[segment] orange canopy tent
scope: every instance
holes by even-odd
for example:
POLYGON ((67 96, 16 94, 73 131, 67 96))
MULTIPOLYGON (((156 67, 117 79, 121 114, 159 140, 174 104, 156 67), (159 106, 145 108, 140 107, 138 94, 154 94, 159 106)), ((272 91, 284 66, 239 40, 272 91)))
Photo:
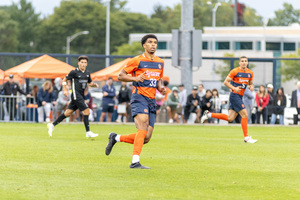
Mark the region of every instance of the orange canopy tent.
POLYGON ((67 75, 70 71, 75 69, 75 68, 68 64, 64 62, 47 55, 44 55, 37 58, 31 60, 9 69, 4 72, 7 77, 10 73, 11 74, 17 75, 23 78, 37 78, 54 79, 58 77, 63 77, 67 75))
MULTIPOLYGON (((99 71, 95 72, 91 74, 91 77, 93 81, 101 81, 106 80, 110 77, 112 77, 114 81, 118 81, 118 76, 121 71, 130 59, 131 58, 128 58, 120 62, 114 64, 110 66, 99 71)), ((169 81, 169 77, 168 76, 164 76, 163 79, 169 81)))

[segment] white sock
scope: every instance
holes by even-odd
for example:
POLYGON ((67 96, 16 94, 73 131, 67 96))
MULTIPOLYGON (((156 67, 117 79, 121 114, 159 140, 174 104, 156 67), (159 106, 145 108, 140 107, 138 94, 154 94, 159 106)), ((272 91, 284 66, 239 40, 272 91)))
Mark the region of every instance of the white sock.
POLYGON ((119 142, 120 142, 120 136, 122 135, 117 135, 115 138, 116 141, 119 142))
POLYGON ((246 142, 249 138, 249 136, 245 136, 247 137, 244 137, 244 139, 246 142))
POLYGON ((208 113, 207 116, 209 118, 211 118, 212 113, 208 113))
POLYGON ((139 160, 140 156, 138 155, 133 155, 132 159, 132 163, 136 163, 140 161, 139 160))

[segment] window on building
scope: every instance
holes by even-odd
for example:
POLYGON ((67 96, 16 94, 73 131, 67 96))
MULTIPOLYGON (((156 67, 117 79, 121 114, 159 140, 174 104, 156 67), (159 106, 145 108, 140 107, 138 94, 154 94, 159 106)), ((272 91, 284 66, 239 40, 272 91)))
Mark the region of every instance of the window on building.
POLYGON ((280 42, 266 42, 266 50, 275 51, 280 51, 281 50, 281 46, 280 42))
POLYGON ((251 42, 235 42, 235 50, 252 50, 253 48, 253 43, 251 42))
POLYGON ((260 51, 261 49, 261 43, 262 42, 258 41, 256 43, 256 50, 260 51))
POLYGON ((167 48, 167 42, 158 42, 157 47, 157 49, 164 50, 168 49, 167 48))
POLYGON ((296 47, 295 43, 291 42, 292 43, 286 42, 284 44, 284 51, 295 51, 296 50, 295 45, 296 47))
POLYGON ((207 50, 208 48, 208 42, 207 41, 203 41, 202 44, 202 48, 203 50, 207 50))
POLYGON ((230 48, 230 42, 216 42, 216 50, 229 50, 230 48))

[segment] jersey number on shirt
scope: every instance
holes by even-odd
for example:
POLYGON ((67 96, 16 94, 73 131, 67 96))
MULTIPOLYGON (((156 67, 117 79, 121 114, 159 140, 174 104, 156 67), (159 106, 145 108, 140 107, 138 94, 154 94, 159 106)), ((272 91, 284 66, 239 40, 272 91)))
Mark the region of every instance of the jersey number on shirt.
POLYGON ((241 88, 244 89, 246 88, 246 86, 243 82, 241 88))
POLYGON ((156 79, 150 79, 150 85, 148 86, 155 87, 156 87, 157 81, 156 79))

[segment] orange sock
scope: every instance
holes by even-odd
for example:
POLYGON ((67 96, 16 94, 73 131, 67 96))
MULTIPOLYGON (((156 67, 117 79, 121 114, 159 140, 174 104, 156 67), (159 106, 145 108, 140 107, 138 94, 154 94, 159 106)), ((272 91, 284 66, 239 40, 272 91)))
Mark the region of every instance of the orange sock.
POLYGON ((141 153, 144 142, 144 139, 147 133, 147 131, 145 130, 138 130, 135 137, 134 142, 133 155, 140 155, 140 153, 141 153))
POLYGON ((220 113, 211 113, 211 117, 214 118, 220 119, 228 121, 228 115, 220 113))
POLYGON ((136 133, 132 133, 134 134, 125 135, 121 135, 120 138, 120 142, 130 143, 133 144, 136 136, 136 133))
POLYGON ((247 123, 248 119, 246 118, 242 118, 241 120, 241 124, 243 131, 244 137, 247 137, 248 136, 248 132, 247 123))

